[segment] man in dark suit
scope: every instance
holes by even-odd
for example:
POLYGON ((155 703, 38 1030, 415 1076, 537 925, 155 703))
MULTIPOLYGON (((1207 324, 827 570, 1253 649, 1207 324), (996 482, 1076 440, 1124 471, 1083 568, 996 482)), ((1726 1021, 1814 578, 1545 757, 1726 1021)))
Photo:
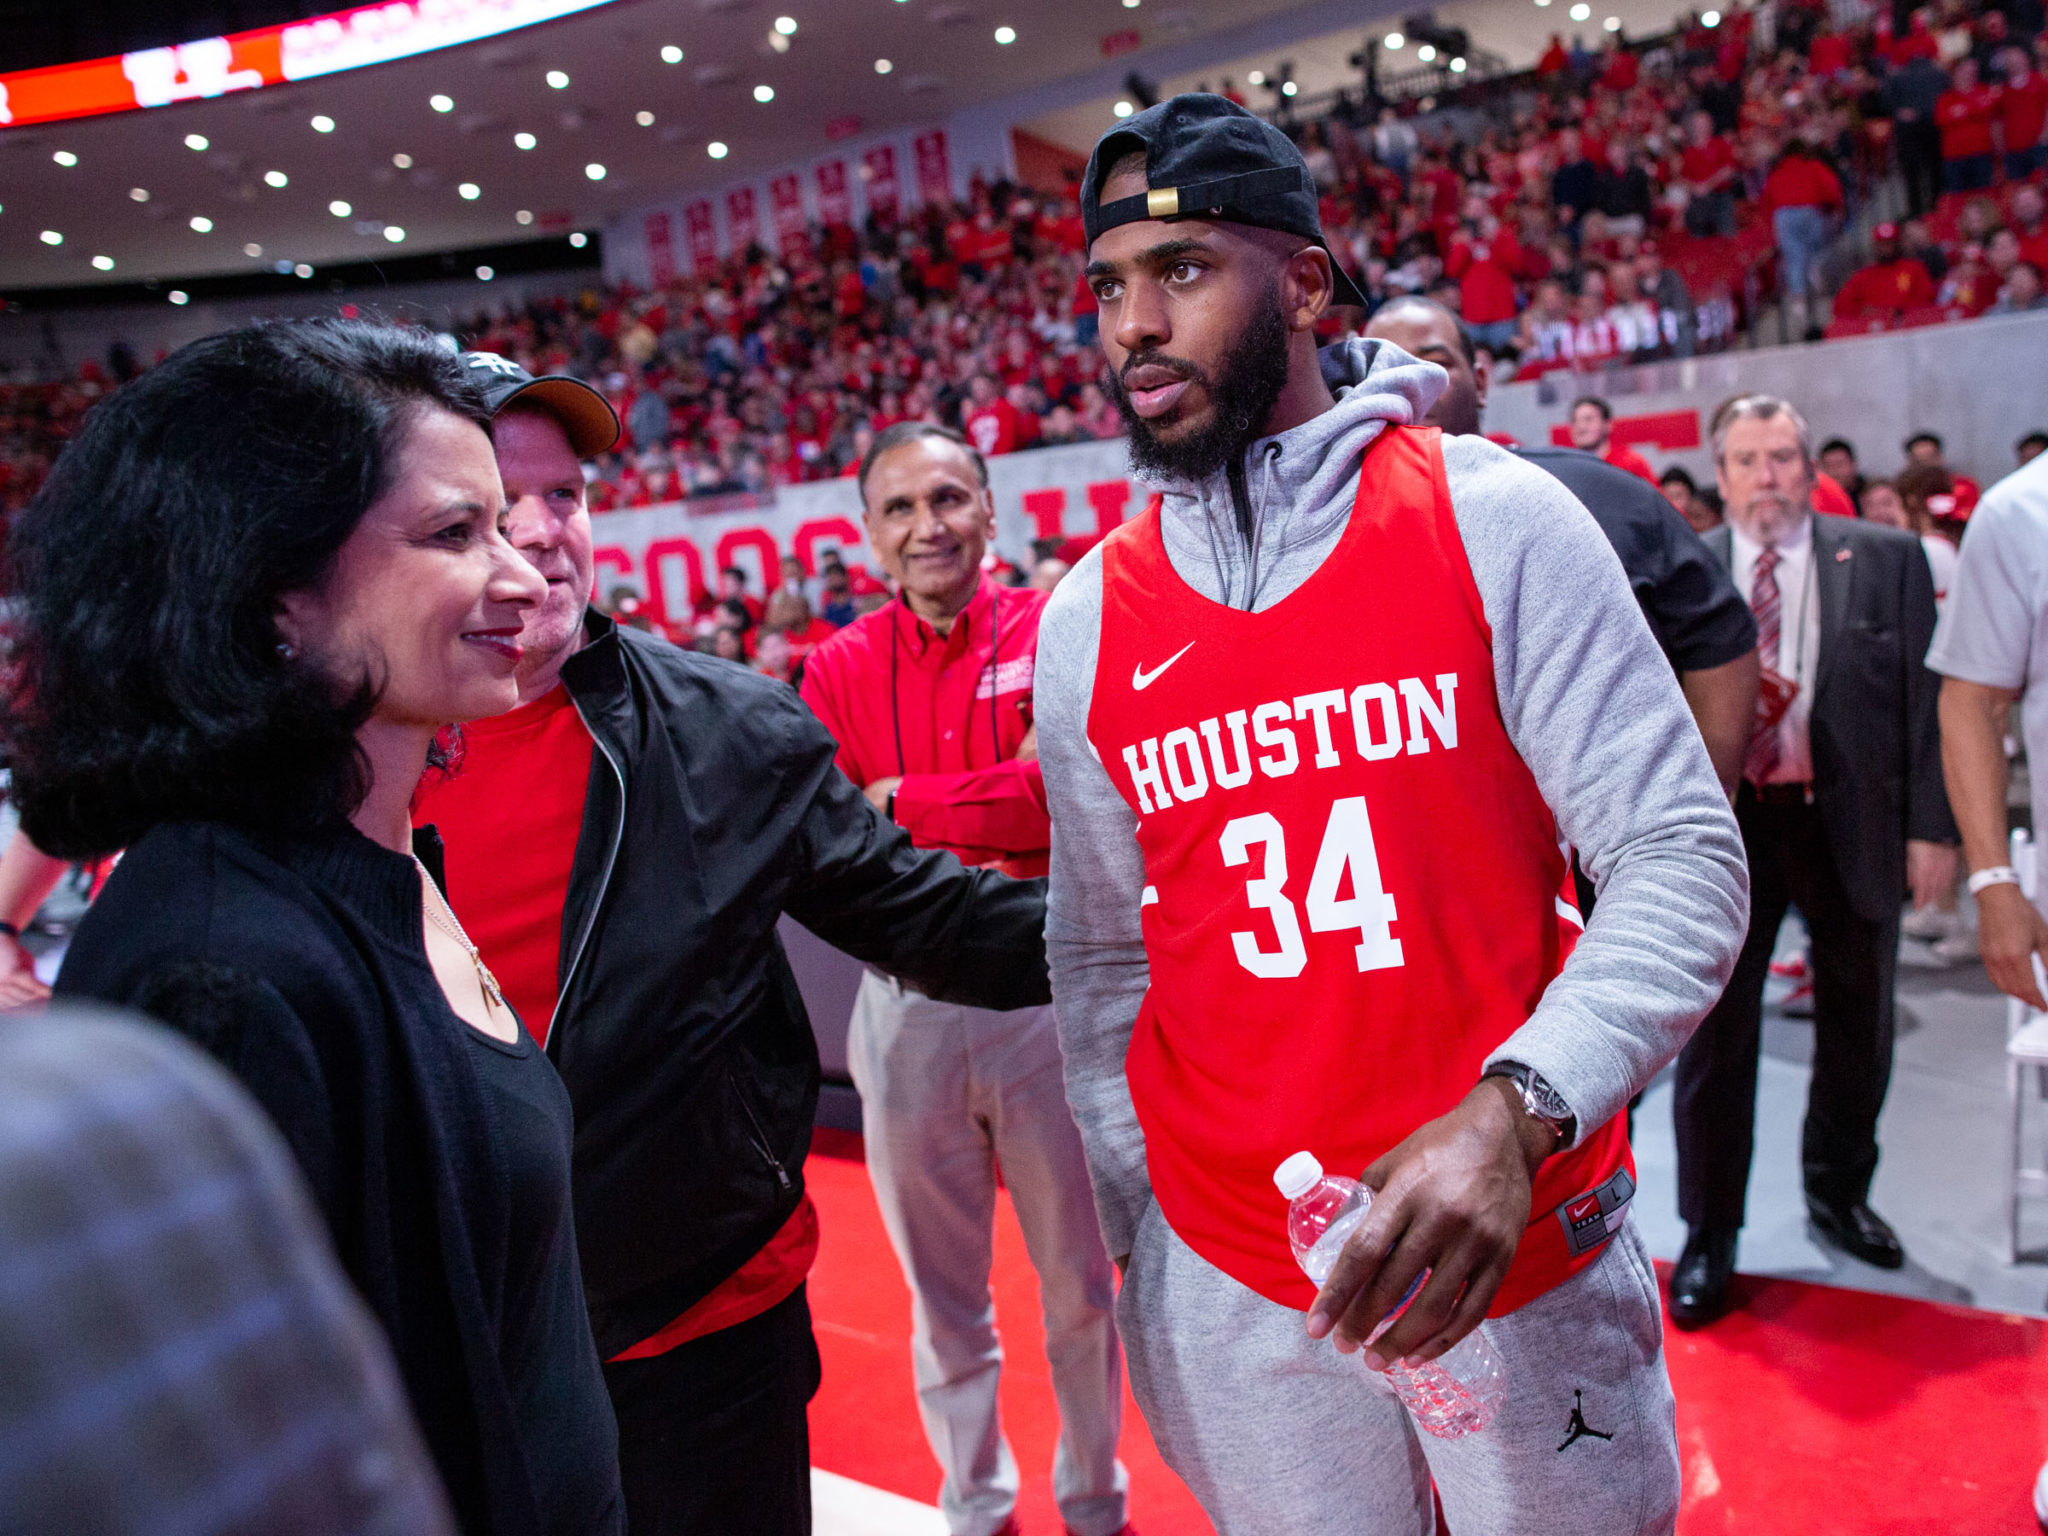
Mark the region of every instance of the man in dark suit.
POLYGON ((1690 1234, 1671 1281, 1672 1314, 1682 1326, 1699 1326, 1724 1311, 1752 1157, 1763 991, 1776 934, 1789 906, 1798 905, 1812 938, 1816 1039, 1802 1154, 1808 1211, 1820 1238, 1861 1260, 1892 1269, 1904 1263, 1898 1239, 1867 1202, 1878 1155, 1875 1132, 1893 1057, 1895 971, 1901 896, 1908 886, 1928 892, 1954 880, 1956 834, 1942 783, 1936 712, 1938 680, 1923 664, 1936 618, 1931 572, 1918 540, 1895 529, 1812 513, 1815 460, 1810 432, 1794 408, 1774 397, 1750 394, 1727 402, 1715 416, 1712 447, 1729 523, 1705 536, 1757 614, 1764 681, 1736 805, 1751 870, 1751 924, 1733 978, 1678 1060, 1675 1109, 1681 1210, 1690 1234))

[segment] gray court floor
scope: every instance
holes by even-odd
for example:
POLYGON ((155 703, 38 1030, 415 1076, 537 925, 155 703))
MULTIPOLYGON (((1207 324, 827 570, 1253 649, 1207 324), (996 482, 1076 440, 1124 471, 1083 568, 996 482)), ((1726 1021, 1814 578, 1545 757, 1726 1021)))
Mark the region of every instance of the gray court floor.
MULTIPOLYGON (((1898 1038, 1890 1090, 1880 1127, 1881 1160, 1871 1203, 1898 1231, 1908 1256, 1904 1270, 1887 1273, 1822 1246, 1809 1231, 1800 1184, 1798 1150, 1813 1040, 1812 1023, 1768 1009, 1758 1096, 1757 1149, 1738 1261, 1739 1271, 2048 1317, 2048 1201, 2023 1206, 2022 1251, 2036 1262, 2006 1263, 2006 1194, 2010 1138, 2005 1058, 2006 1006, 1977 963, 1935 971, 1900 969, 1898 1038)), ((1635 1142, 1641 1189, 1635 1212, 1654 1257, 1675 1260, 1686 1232, 1678 1217, 1669 1071, 1649 1090, 1637 1115, 1635 1142)), ((2048 1100, 2029 1098, 2030 1155, 2039 1158, 2048 1100)))

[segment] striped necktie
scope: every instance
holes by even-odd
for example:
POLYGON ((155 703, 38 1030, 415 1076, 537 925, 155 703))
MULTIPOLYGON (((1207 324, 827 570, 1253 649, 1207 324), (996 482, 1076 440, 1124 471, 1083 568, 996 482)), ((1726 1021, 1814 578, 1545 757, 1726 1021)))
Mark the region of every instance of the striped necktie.
MULTIPOLYGON (((1779 662, 1781 621, 1781 594, 1774 572, 1782 557, 1775 548, 1767 547, 1760 552, 1756 563, 1750 601, 1759 631, 1758 650, 1761 663, 1766 670, 1776 672, 1779 662)), ((1744 776, 1751 784, 1760 785, 1778 765, 1780 754, 1778 728, 1773 725, 1758 729, 1752 737, 1746 757, 1744 776)))

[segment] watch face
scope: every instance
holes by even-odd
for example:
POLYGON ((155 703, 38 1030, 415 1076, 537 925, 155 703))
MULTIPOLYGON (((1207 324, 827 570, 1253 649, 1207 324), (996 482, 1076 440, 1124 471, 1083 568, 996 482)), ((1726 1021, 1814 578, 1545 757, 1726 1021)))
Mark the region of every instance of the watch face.
POLYGON ((1573 1112, 1569 1104, 1537 1073, 1530 1071, 1521 1080, 1526 1101, 1537 1114, 1547 1119, 1560 1122, 1571 1119, 1573 1112))

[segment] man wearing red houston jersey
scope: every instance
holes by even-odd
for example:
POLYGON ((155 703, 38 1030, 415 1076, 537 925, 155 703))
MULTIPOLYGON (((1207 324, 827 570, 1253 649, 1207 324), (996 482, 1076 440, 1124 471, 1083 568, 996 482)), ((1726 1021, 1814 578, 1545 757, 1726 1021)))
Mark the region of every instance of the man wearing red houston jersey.
MULTIPOLYGON (((868 1173, 914 1299, 913 1364, 927 1436, 944 1473, 939 1504, 955 1536, 1010 1531, 1020 1476, 998 1418, 999 1346, 989 1285, 998 1163, 1040 1278, 1047 1355, 1062 1422, 1053 1483, 1065 1527, 1076 1536, 1107 1536, 1124 1528, 1126 1475, 1115 1455, 1121 1420, 1121 1356, 1113 1324, 1114 1274, 1093 1217, 1086 1160, 1064 1097, 1056 1026, 1049 1006, 1003 1011, 948 1005, 871 972, 863 978, 850 1027, 849 1063, 862 1103, 868 1173)), ((959 433, 912 421, 882 432, 860 467, 866 535, 879 564, 900 586, 901 599, 859 620, 812 656, 801 693, 839 743, 840 768, 918 842, 1019 874, 1043 874, 1050 834, 1029 706, 1043 593, 999 586, 981 571, 995 519, 984 460, 959 433)))
POLYGON ((1432 1479, 1459 1532, 1668 1533, 1679 1505, 1679 1465, 1654 1280, 1627 1212, 1634 1185, 1623 1107, 1673 1055, 1721 989, 1743 933, 1747 889, 1737 828, 1682 696, 1596 523, 1558 481, 1480 438, 1416 427, 1445 385, 1444 372, 1379 341, 1314 345, 1326 309, 1361 297, 1324 246, 1307 169, 1287 136, 1212 96, 1180 96, 1128 119, 1098 143, 1081 187, 1107 364, 1129 427, 1133 470, 1162 494, 1079 564, 1047 604, 1035 700, 1054 839, 1047 943, 1067 1078, 1110 1252, 1128 1267, 1117 1310, 1134 1389, 1160 1447, 1225 1532, 1426 1531, 1432 1479), (1412 1302, 1370 1347, 1367 1365, 1434 1359, 1481 1323, 1507 1366, 1506 1400, 1490 1429, 1458 1440, 1428 1437, 1349 1360, 1419 1281, 1412 1302), (1273 1170, 1300 1148, 1378 1191, 1320 1290, 1295 1266, 1273 1170), (1561 843, 1575 847, 1601 898, 1582 934, 1561 843))

